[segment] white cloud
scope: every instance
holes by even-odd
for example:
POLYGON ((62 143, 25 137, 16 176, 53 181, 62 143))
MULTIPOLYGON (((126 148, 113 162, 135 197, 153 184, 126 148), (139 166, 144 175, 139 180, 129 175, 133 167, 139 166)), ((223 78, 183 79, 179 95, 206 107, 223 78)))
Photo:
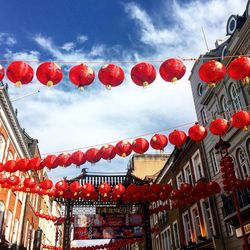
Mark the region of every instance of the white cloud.
POLYGON ((0 33, 0 44, 4 44, 10 46, 12 46, 16 44, 17 42, 15 38, 12 34, 6 33, 2 32, 4 33, 0 33))
POLYGON ((66 51, 70 51, 74 49, 75 45, 73 42, 68 42, 64 44, 63 43, 62 49, 66 51))
POLYGON ((83 43, 87 41, 88 39, 89 38, 85 35, 78 35, 77 38, 77 42, 79 43, 83 43))
MULTIPOLYGON (((23 126, 30 135, 39 139, 40 148, 42 153, 60 151, 67 149, 82 147, 113 141, 146 133, 161 130, 184 123, 195 121, 195 113, 190 86, 188 79, 193 62, 186 62, 187 72, 184 78, 176 84, 164 82, 158 74, 155 82, 146 89, 142 89, 132 83, 129 73, 132 64, 121 64, 127 76, 124 84, 110 91, 106 90, 98 80, 84 92, 78 92, 68 80, 66 75, 62 84, 50 89, 43 87, 35 80, 33 85, 17 89, 13 87, 10 90, 11 97, 26 94, 41 88, 41 93, 13 103, 19 108, 19 117, 23 126)), ((225 34, 225 24, 231 13, 243 13, 245 6, 241 0, 236 7, 233 0, 213 0, 205 2, 194 1, 187 5, 181 5, 174 1, 172 8, 175 25, 163 27, 161 23, 156 23, 154 16, 148 13, 135 3, 128 3, 125 7, 126 12, 138 25, 138 35, 141 42, 145 44, 145 52, 149 45, 156 50, 152 53, 136 54, 117 48, 109 48, 104 44, 96 44, 91 48, 85 51, 74 48, 65 52, 61 47, 55 45, 52 38, 48 38, 37 34, 34 39, 41 49, 50 53, 52 59, 64 62, 72 61, 76 62, 91 61, 110 61, 110 59, 129 60, 134 57, 138 60, 145 59, 163 59, 178 55, 194 57, 204 52, 203 38, 200 31, 201 26, 205 26, 210 42, 225 34), (220 2, 223 6, 223 11, 217 11, 220 2), (120 50, 120 57, 116 56, 120 50), (194 18, 193 13, 197 13, 194 18)), ((128 159, 116 158, 110 165, 103 161, 94 165, 86 164, 89 169, 103 171, 111 170, 118 171, 126 169, 128 159)), ((40 57, 40 52, 29 52, 12 53, 10 50, 6 55, 7 58, 22 56, 27 59, 40 57)), ((76 175, 80 171, 69 168, 65 170, 51 172, 55 177, 76 175)), ((90 64, 97 74, 101 64, 90 64)), ((162 19, 166 18, 164 12, 168 7, 161 5, 162 19)), ((156 63, 157 70, 160 64, 156 63)))

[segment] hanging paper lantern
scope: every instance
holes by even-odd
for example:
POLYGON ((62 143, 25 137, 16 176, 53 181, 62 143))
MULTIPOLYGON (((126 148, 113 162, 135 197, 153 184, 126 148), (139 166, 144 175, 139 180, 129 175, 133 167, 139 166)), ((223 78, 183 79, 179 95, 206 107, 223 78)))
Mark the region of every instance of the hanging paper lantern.
POLYGON ((168 141, 167 137, 163 134, 156 134, 151 138, 150 143, 151 147, 154 149, 163 151, 166 146, 167 146, 168 142, 168 141))
POLYGON ((89 85, 94 81, 95 77, 95 73, 92 68, 88 66, 85 64, 81 64, 72 67, 69 72, 69 78, 71 82, 77 86, 81 90, 83 90, 84 87, 89 85))
POLYGON ((162 202, 163 201, 167 200, 168 196, 167 197, 166 193, 162 192, 160 193, 159 194, 159 198, 162 202))
POLYGON ((59 195, 62 195, 66 190, 67 192, 68 187, 68 183, 63 180, 58 181, 55 185, 55 189, 59 192, 59 195))
POLYGON ((241 129, 247 130, 248 126, 250 122, 250 116, 248 112, 246 111, 239 111, 237 112, 232 116, 231 120, 232 126, 236 128, 241 129))
POLYGON ((173 145, 174 145, 179 148, 182 147, 182 146, 185 142, 187 137, 185 132, 180 130, 175 130, 169 134, 169 142, 173 145))
POLYGON ((85 153, 85 156, 87 161, 93 164, 99 161, 101 158, 100 150, 96 148, 92 148, 88 149, 85 153))
POLYGON ((204 126, 200 125, 197 122, 195 125, 189 128, 188 133, 189 137, 194 141, 199 142, 203 140, 207 135, 207 130, 204 126))
POLYGON ((82 187, 78 181, 75 181, 71 183, 69 187, 70 191, 71 192, 75 194, 73 195, 77 195, 77 194, 81 189, 82 187))
POLYGON ((59 154, 56 158, 56 165, 63 167, 66 167, 72 164, 72 162, 71 155, 67 153, 63 153, 59 154))
POLYGON ((8 79, 12 82, 17 86, 21 86, 21 85, 30 83, 32 81, 34 74, 34 72, 31 66, 28 64, 22 61, 13 61, 7 68, 7 72, 6 72, 8 79))
POLYGON ((119 85, 123 82, 125 75, 124 76, 124 71, 120 67, 113 64, 106 64, 99 70, 98 77, 102 84, 103 84, 109 89, 110 89, 119 85))
POLYGON ((102 159, 106 160, 110 160, 109 161, 113 159, 116 155, 116 150, 114 146, 109 144, 105 144, 107 145, 102 146, 100 150, 100 154, 102 159))
POLYGON ((25 178, 24 183, 23 181, 24 187, 27 189, 25 190, 29 192, 32 187, 33 189, 36 185, 36 180, 33 178, 25 178))
POLYGON ((134 193, 138 192, 138 186, 132 183, 133 184, 130 184, 127 188, 126 192, 130 193, 134 193))
POLYGON ((0 63, 0 81, 2 81, 4 77, 5 72, 3 67, 0 63))
POLYGON ((125 187, 121 184, 116 184, 113 188, 113 193, 118 195, 118 196, 122 195, 125 191, 125 187))
POLYGON ((19 159, 16 163, 16 168, 17 170, 25 172, 30 170, 28 166, 29 166, 29 161, 30 163, 29 159, 23 158, 25 159, 19 159))
POLYGON ((101 193, 103 197, 106 197, 108 193, 109 193, 111 189, 110 185, 106 183, 103 183, 99 185, 98 188, 99 193, 101 193))
POLYGON ((228 121, 227 120, 222 118, 217 118, 219 119, 214 120, 211 122, 209 127, 210 131, 213 135, 222 136, 226 134, 230 126, 228 121))
POLYGON ((209 190, 213 193, 218 194, 216 193, 220 193, 221 189, 218 183, 214 181, 210 181, 208 184, 208 190, 209 190))
POLYGON ((28 164, 27 169, 32 170, 40 170, 41 158, 37 157, 33 157, 35 158, 30 159, 28 164))
POLYGON ((44 159, 46 167, 50 169, 53 169, 57 167, 58 165, 56 163, 56 156, 54 155, 48 155, 48 157, 47 155, 45 159, 44 159))
POLYGON ((232 61, 229 65, 228 68, 228 73, 230 77, 234 80, 238 80, 242 81, 244 85, 249 84, 250 70, 250 58, 248 57, 243 56, 243 57, 240 56, 232 61))
POLYGON ((57 84, 61 81, 63 77, 63 73, 61 67, 57 64, 53 62, 44 62, 39 65, 36 72, 37 79, 43 84, 49 87, 51 87, 57 84))
POLYGON ((199 75, 201 80, 208 84, 212 87, 214 87, 223 79, 226 74, 226 67, 220 62, 213 60, 202 64, 199 70, 199 75))
POLYGON ((8 160, 4 165, 4 171, 12 173, 16 171, 17 171, 16 166, 16 161, 14 160, 8 160))
POLYGON ((95 190, 94 185, 89 183, 85 183, 82 187, 82 193, 85 195, 83 196, 90 197, 91 195, 95 190))
POLYGON ((171 191, 172 193, 173 188, 171 184, 167 183, 168 184, 164 184, 162 187, 163 192, 167 194, 168 195, 170 195, 171 191))
POLYGON ((162 188, 160 184, 151 184, 150 187, 150 189, 153 193, 158 194, 162 191, 162 188))
POLYGON ((165 81, 170 82, 175 82, 183 77, 186 71, 186 68, 182 61, 179 60, 174 58, 170 58, 172 59, 168 59, 161 64, 159 71, 161 76, 165 81))
POLYGON ((119 156, 124 157, 125 157, 131 154, 132 150, 132 145, 130 144, 131 143, 125 140, 122 141, 118 142, 115 147, 116 148, 116 152, 119 156))
POLYGON ((47 179, 43 180, 40 184, 40 188, 44 190, 48 190, 52 188, 53 187, 53 183, 50 179, 47 179))
POLYGON ((0 165, 0 173, 4 171, 4 166, 1 162, 0 165))
POLYGON ((18 176, 12 175, 13 176, 9 176, 6 181, 9 186, 17 186, 20 182, 20 180, 18 176))
POLYGON ((146 87, 154 81, 156 77, 156 71, 153 65, 149 63, 145 62, 143 62, 136 64, 131 70, 131 77, 134 83, 140 86, 146 87))
POLYGON ((0 185, 2 185, 6 182, 7 178, 6 174, 4 173, 0 173, 0 185))
POLYGON ((79 166, 85 163, 86 162, 86 158, 84 153, 81 151, 77 151, 73 153, 72 152, 71 159, 72 163, 78 166, 79 166))
POLYGON ((144 138, 138 138, 134 140, 132 144, 132 150, 136 153, 141 154, 145 153, 148 150, 149 146, 149 142, 144 138))
POLYGON ((180 186, 180 191, 187 195, 189 195, 191 192, 193 187, 191 187, 193 186, 187 183, 182 183, 180 186))

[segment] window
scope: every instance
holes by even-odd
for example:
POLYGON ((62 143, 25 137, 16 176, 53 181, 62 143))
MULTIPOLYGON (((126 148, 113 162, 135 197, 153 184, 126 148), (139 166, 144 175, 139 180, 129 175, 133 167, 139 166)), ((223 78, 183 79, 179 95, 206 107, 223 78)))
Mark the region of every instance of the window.
POLYGON ((204 85, 201 83, 199 83, 197 89, 198 96, 201 96, 203 93, 204 89, 204 85))
POLYGON ((0 235, 2 235, 3 226, 4 218, 4 209, 5 207, 3 202, 1 200, 0 203, 0 235))
POLYGON ((160 239, 158 235, 156 237, 156 250, 161 250, 161 248, 160 239))
POLYGON ((234 109, 237 111, 242 109, 242 105, 241 103, 239 89, 237 85, 238 85, 237 82, 235 82, 231 84, 230 91, 230 95, 233 105, 234 109))
POLYGON ((187 210, 183 215, 182 218, 183 216, 183 221, 185 236, 187 246, 191 240, 191 229, 190 218, 187 210))
POLYGON ((11 223, 12 223, 12 212, 9 210, 8 209, 7 216, 5 230, 5 239, 8 241, 10 241, 11 223))
POLYGON ((177 187, 180 188, 180 187, 183 182, 183 176, 181 171, 176 177, 177 187))
POLYGON ((163 250, 168 250, 167 245, 167 232, 165 229, 161 234, 162 242, 163 246, 163 250))
POLYGON ((232 237, 234 234, 234 227, 229 223, 225 223, 228 236, 228 237, 232 237))
POLYGON ((219 168, 217 159, 216 154, 214 148, 211 152, 210 150, 210 156, 213 169, 214 175, 218 174, 219 172, 219 168))
POLYGON ((237 154, 237 158, 239 165, 242 177, 244 179, 248 178, 250 175, 250 170, 248 166, 246 155, 242 148, 238 149, 237 154))
POLYGON ((29 221, 26 222, 25 237, 24 242, 24 246, 27 247, 28 250, 28 246, 29 232, 29 221))
POLYGON ((18 230, 19 222, 19 221, 16 217, 14 224, 12 238, 12 243, 16 243, 17 239, 18 230))
POLYGON ((3 160, 3 157, 5 148, 6 142, 3 136, 1 134, 0 137, 0 162, 4 161, 3 160))
POLYGON ((201 111, 201 115, 202 123, 203 125, 207 125, 208 124, 208 120, 206 110, 203 108, 201 111))
POLYGON ((201 203, 203 215, 204 220, 207 234, 207 238, 211 238, 212 236, 216 234, 215 231, 214 224, 213 220, 210 206, 209 201, 201 201, 201 203))
POLYGON ((197 181, 203 177, 204 177, 204 174, 202 166, 200 154, 198 149, 197 151, 193 157, 192 158, 193 165, 194 167, 195 177, 196 181, 197 181))
POLYGON ((170 226, 168 227, 167 227, 166 231, 167 229, 167 239, 166 243, 167 247, 168 250, 172 249, 172 241, 171 230, 170 226))
POLYGON ((12 160, 14 159, 13 153, 10 151, 9 151, 7 156, 7 160, 5 161, 12 160))
POLYGON ((228 122, 231 118, 231 114, 230 109, 228 104, 228 100, 226 96, 223 95, 221 99, 221 102, 222 110, 224 118, 228 120, 228 122))
POLYGON ((198 241, 198 237, 201 236, 202 236, 201 227, 201 225, 199 213, 197 205, 196 205, 191 209, 192 213, 192 219, 194 230, 195 228, 196 241, 198 241))
POLYGON ((193 181, 192 177, 191 168, 189 164, 189 162, 184 168, 184 174, 185 182, 190 184, 193 185, 193 181))
POLYGON ((174 245, 175 249, 181 248, 180 247, 180 239, 179 235, 178 224, 176 220, 173 224, 174 241, 174 245))

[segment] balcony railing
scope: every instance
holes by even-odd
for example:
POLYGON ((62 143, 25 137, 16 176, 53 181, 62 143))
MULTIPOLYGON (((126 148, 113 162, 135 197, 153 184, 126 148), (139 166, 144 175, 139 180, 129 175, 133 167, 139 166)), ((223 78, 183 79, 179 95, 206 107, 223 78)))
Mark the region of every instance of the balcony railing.
MULTIPOLYGON (((224 208, 225 216, 226 217, 230 215, 231 215, 236 212, 236 211, 233 200, 232 194, 227 195, 223 194, 221 195, 222 199, 224 208)), ((248 188, 244 190, 238 190, 236 191, 237 197, 239 204, 240 209, 244 209, 245 208, 249 205, 250 208, 250 189, 248 188)))

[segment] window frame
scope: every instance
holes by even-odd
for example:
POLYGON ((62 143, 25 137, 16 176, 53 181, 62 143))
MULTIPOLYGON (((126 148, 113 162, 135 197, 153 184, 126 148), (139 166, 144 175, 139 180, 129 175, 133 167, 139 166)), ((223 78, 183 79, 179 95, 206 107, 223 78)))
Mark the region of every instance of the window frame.
POLYGON ((218 160, 216 156, 216 155, 214 147, 209 153, 213 169, 214 176, 215 175, 216 175, 220 172, 218 160))
POLYGON ((179 228, 178 222, 179 221, 175 220, 172 225, 173 229, 174 241, 174 246, 176 250, 180 249, 181 245, 180 239, 179 228), (175 233, 174 226, 175 228, 175 224, 177 228, 177 230, 175 233), (176 234, 177 231, 177 236, 176 234), (177 241, 178 238, 178 243, 177 241))
POLYGON ((198 244, 198 237, 201 236, 202 236, 202 232, 201 217, 198 207, 197 203, 193 205, 190 209, 192 221, 192 223, 195 235, 196 241, 198 244), (194 210, 196 210, 198 214, 199 224, 199 229, 196 227, 198 226, 196 220, 197 217, 194 214, 194 210), (200 235, 198 235, 198 230, 200 231, 200 235))
POLYGON ((181 183, 185 182, 184 181, 183 174, 181 170, 176 176, 176 181, 177 187, 179 190, 181 183), (181 181, 180 183, 178 179, 179 179, 180 176, 181 177, 181 181))
POLYGON ((236 82, 232 82, 230 86, 230 90, 229 91, 231 100, 233 104, 233 107, 235 111, 238 111, 242 109, 242 106, 240 94, 238 86, 238 83, 236 82))
POLYGON ((208 120, 207 113, 205 108, 204 106, 201 110, 201 116, 202 122, 204 126, 208 124, 208 120))
POLYGON ((192 157, 192 162, 195 176, 195 180, 196 182, 201 179, 205 177, 203 166, 201 156, 199 148, 194 154, 192 157), (200 175, 197 171, 198 170, 195 163, 195 160, 198 155, 199 159, 199 162, 201 166, 201 171, 201 176, 197 176, 199 175, 198 174, 200 175))
POLYGON ((191 220, 190 215, 188 210, 186 211, 183 213, 182 212, 182 217, 184 232, 186 244, 187 246, 189 243, 189 241, 192 241, 192 233, 191 224, 191 220), (187 227, 185 219, 186 215, 188 218, 190 231, 189 234, 190 232, 190 237, 188 237, 187 227))
POLYGON ((194 183, 192 172, 191 166, 189 162, 184 166, 183 171, 184 169, 184 178, 185 182, 190 184, 193 185, 194 183), (187 175, 187 169, 191 170, 190 171, 191 181, 191 184, 190 182, 187 175))

